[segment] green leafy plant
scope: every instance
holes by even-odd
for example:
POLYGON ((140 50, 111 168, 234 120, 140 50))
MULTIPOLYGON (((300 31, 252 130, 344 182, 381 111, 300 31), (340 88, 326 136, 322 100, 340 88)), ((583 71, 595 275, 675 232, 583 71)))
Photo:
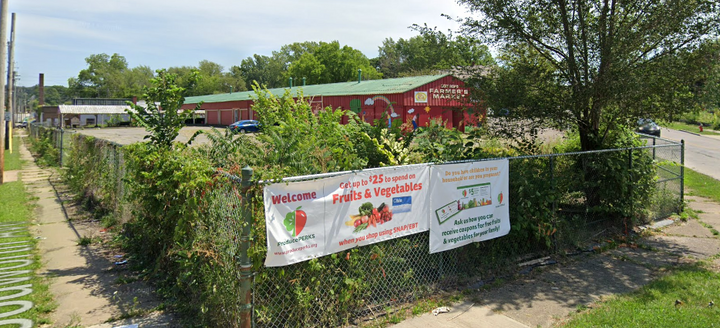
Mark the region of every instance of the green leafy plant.
MULTIPOLYGON (((150 139, 151 144, 160 147, 170 147, 184 125, 186 120, 191 118, 192 110, 180 110, 184 102, 184 93, 186 89, 176 85, 177 75, 170 73, 163 69, 155 71, 158 75, 150 80, 152 87, 145 88, 142 99, 146 101, 146 107, 128 102, 132 109, 127 111, 136 124, 145 128, 150 134, 144 137, 144 139, 150 139)), ((198 78, 198 72, 194 72, 188 80, 192 84, 196 83, 198 78)), ((202 103, 197 103, 195 110, 200 110, 202 103)))

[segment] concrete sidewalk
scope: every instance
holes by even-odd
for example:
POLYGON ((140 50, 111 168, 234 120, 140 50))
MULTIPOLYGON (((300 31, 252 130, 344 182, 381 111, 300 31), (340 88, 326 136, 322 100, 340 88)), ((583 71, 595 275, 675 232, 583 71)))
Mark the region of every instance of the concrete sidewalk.
MULTIPOLYGON (((720 253, 720 239, 700 222, 720 229, 720 205, 704 198, 696 197, 686 197, 690 208, 699 212, 700 221, 693 219, 664 227, 660 232, 639 241, 640 245, 650 246, 633 248, 623 247, 599 254, 587 253, 566 266, 546 267, 543 271, 530 274, 493 289, 478 291, 467 297, 465 302, 454 305, 449 313, 441 313, 436 316, 430 313, 408 319, 394 326, 398 328, 459 327, 496 327, 500 328, 531 327, 550 327, 561 322, 571 313, 588 306, 606 296, 630 292, 648 283, 655 278, 661 268, 709 258, 720 253)), ((715 260, 714 264, 720 267, 720 260, 715 260)))
POLYGON ((154 291, 141 281, 129 281, 125 283, 117 283, 121 277, 127 279, 124 269, 117 269, 103 253, 104 249, 98 245, 81 246, 77 244, 82 237, 94 237, 100 234, 98 224, 89 224, 83 219, 78 206, 71 201, 72 195, 62 183, 57 169, 37 167, 30 153, 23 143, 19 150, 24 164, 18 175, 29 193, 36 197, 35 217, 31 231, 38 239, 37 250, 42 259, 43 265, 38 274, 49 279, 49 288, 58 307, 49 315, 54 327, 113 327, 122 325, 139 324, 143 327, 179 327, 172 316, 154 311, 159 302, 154 295, 154 291), (107 323, 114 318, 118 318, 116 322, 107 323))

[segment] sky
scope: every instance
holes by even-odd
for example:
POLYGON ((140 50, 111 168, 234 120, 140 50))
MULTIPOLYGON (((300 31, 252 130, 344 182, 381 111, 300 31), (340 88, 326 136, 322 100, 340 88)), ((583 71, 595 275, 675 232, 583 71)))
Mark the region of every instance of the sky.
POLYGON ((416 24, 425 24, 443 31, 456 30, 460 24, 441 16, 464 17, 468 15, 466 8, 451 0, 365 0, 359 1, 331 0, 66 0, 9 0, 8 34, 10 30, 10 13, 16 13, 15 63, 19 76, 18 86, 30 86, 38 84, 38 73, 45 73, 45 85, 67 85, 68 78, 74 77, 87 66, 85 58, 93 54, 119 54, 125 57, 130 68, 143 65, 156 69, 177 66, 197 66, 201 60, 209 60, 228 68, 255 54, 268 55, 285 44, 308 41, 336 41, 362 51, 368 58, 378 57, 378 48, 386 38, 409 38, 418 34, 407 27, 416 24))

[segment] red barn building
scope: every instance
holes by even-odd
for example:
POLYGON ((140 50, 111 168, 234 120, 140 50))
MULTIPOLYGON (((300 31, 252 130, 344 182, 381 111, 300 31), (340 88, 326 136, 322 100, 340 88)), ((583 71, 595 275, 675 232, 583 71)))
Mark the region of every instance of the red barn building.
MULTIPOLYGON (((446 121, 448 127, 461 127, 465 125, 477 123, 477 117, 466 113, 460 109, 470 108, 469 91, 464 82, 448 74, 389 79, 302 86, 290 88, 291 95, 296 96, 301 88, 304 96, 317 108, 339 108, 353 111, 370 123, 377 119, 387 118, 389 114, 391 120, 400 120, 406 122, 416 117, 420 126, 425 126, 431 118, 441 118, 446 121)), ((252 108, 254 91, 247 91, 234 93, 187 97, 183 109, 193 109, 197 103, 203 102, 201 107, 205 112, 207 125, 229 125, 237 120, 258 119, 252 108)), ((268 91, 277 96, 282 96, 288 88, 275 88, 268 91)))

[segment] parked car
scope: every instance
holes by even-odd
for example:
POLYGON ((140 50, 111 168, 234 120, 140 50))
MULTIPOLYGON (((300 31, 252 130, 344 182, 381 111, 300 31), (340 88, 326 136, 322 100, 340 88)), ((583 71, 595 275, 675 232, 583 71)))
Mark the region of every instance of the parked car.
POLYGON ((23 121, 17 121, 16 120, 14 128, 27 128, 28 124, 28 120, 26 119, 21 120, 23 121))
POLYGON ((231 124, 229 128, 232 132, 239 133, 258 132, 259 130, 259 125, 258 121, 254 120, 242 120, 231 124))
POLYGON ((660 138, 661 132, 660 126, 650 119, 640 119, 638 122, 638 126, 636 130, 636 132, 644 134, 652 135, 660 138))

